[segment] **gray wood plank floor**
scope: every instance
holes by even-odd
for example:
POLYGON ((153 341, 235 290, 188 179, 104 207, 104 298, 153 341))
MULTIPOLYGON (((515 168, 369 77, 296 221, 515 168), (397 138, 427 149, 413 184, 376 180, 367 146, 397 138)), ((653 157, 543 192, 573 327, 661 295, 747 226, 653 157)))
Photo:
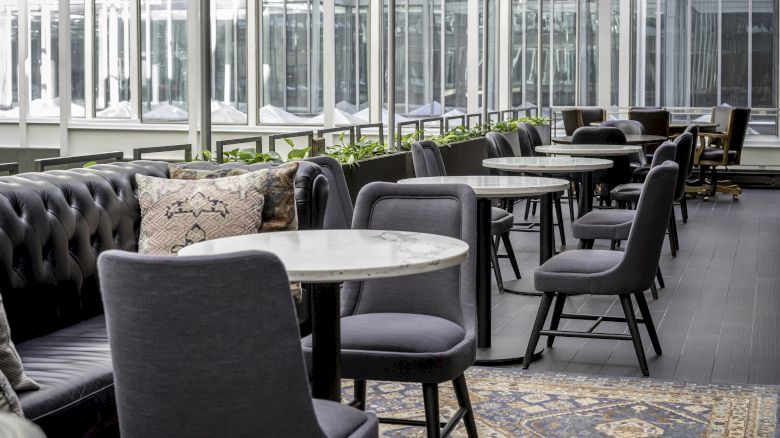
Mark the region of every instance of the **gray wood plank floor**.
MULTIPOLYGON (((780 384, 780 245, 780 190, 746 190, 737 204, 729 196, 720 195, 708 201, 689 200, 689 221, 684 225, 676 206, 681 249, 673 259, 666 241, 661 261, 666 284, 657 301, 646 294, 663 349, 663 356, 656 356, 645 331, 641 329, 652 378, 704 382, 744 384, 780 384)), ((530 371, 566 372, 610 376, 641 376, 632 344, 624 341, 557 338, 554 348, 544 351, 541 359, 531 364, 530 371)), ((540 298, 497 293, 494 287, 493 332, 509 336, 530 331, 540 298)), ((567 299, 565 312, 622 315, 622 309, 616 297, 578 296, 567 299)), ((512 239, 524 278, 531 279, 538 262, 538 233, 514 232, 512 239)), ((599 330, 627 334, 627 329, 623 323, 603 323, 599 330)), ((562 321, 562 327, 579 330, 590 326, 588 321, 562 321)), ((576 248, 577 241, 571 237, 567 209, 564 204, 568 249, 576 248)), ((513 278, 508 262, 502 260, 505 281, 513 278)), ((597 247, 608 249, 608 242, 597 242, 597 247)), ((516 210, 519 216, 525 209, 521 204, 516 210)))

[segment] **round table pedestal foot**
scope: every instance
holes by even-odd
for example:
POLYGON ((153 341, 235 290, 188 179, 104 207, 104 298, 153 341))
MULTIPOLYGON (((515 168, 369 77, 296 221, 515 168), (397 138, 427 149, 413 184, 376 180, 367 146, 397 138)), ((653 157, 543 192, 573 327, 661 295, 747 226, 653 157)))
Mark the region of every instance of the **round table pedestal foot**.
POLYGON ((525 278, 514 280, 504 281, 503 286, 503 293, 527 296, 542 296, 544 293, 537 291, 534 287, 532 274, 528 274, 530 278, 525 278))
MULTIPOLYGON (((528 342, 528 335, 496 335, 494 334, 491 339, 491 348, 478 348, 477 355, 476 365, 483 366, 491 366, 514 365, 522 364, 527 346, 528 342)), ((535 361, 541 358, 542 351, 544 350, 544 342, 540 341, 535 350, 531 361, 535 361)))

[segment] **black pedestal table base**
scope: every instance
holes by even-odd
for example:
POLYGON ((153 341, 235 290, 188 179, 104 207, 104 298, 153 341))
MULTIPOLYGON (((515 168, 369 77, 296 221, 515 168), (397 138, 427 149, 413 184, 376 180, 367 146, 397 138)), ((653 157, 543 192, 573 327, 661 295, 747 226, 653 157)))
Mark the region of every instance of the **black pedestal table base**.
POLYGON ((312 381, 312 394, 314 398, 325 399, 341 403, 341 373, 340 352, 341 348, 340 317, 340 284, 314 284, 312 298, 312 381))

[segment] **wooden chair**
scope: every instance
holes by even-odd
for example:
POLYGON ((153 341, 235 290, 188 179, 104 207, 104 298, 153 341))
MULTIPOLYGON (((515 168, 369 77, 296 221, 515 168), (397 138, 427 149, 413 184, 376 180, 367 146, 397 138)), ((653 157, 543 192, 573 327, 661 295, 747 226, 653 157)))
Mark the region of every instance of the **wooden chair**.
POLYGON ((746 108, 714 107, 712 111, 712 122, 719 124, 715 132, 700 132, 699 136, 701 140, 695 156, 695 164, 699 166, 701 187, 698 192, 712 197, 716 192, 731 194, 736 202, 743 190, 731 181, 718 181, 717 168, 732 165, 739 165, 741 160, 741 152, 743 148, 752 109, 746 108), (705 180, 707 169, 711 170, 709 182, 705 180))
POLYGON ((606 119, 606 110, 600 108, 585 107, 579 108, 565 109, 561 111, 565 131, 567 136, 571 136, 578 128, 590 126, 591 123, 600 122, 604 122, 606 119))

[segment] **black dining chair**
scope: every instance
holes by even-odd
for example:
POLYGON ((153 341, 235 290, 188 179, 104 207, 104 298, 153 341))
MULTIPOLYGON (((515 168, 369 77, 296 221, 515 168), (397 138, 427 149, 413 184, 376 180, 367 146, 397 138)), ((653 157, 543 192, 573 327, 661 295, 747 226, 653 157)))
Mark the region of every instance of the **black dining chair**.
MULTIPOLYGON (((644 135, 644 127, 640 122, 633 120, 608 120, 600 124, 603 127, 613 127, 622 131, 626 136, 633 135, 644 135)), ((629 156, 630 164, 634 174, 646 164, 646 155, 642 152, 637 153, 629 156)))
POLYGON ((581 337, 633 341, 642 374, 649 377, 649 371, 637 323, 644 323, 656 354, 663 354, 644 294, 654 282, 657 267, 672 204, 679 165, 668 161, 650 170, 629 236, 625 251, 593 250, 572 250, 561 253, 550 259, 537 269, 534 276, 535 288, 543 293, 524 359, 523 368, 528 369, 540 336, 548 336, 547 347, 552 348, 556 337, 581 337), (567 296, 580 294, 618 296, 625 315, 621 318, 601 315, 563 314, 563 308, 567 296), (559 329, 560 319, 582 319, 596 321, 586 333, 559 329), (620 334, 596 332, 597 325, 604 321, 627 323, 629 334, 620 334), (555 303, 549 329, 544 330, 544 325, 554 299, 555 303), (636 318, 632 302, 633 294, 640 311, 641 319, 636 318))
MULTIPOLYGON (((602 189, 599 195, 600 204, 604 203, 611 206, 610 190, 617 185, 630 181, 631 175, 630 159, 626 156, 618 156, 616 157, 605 157, 614 162, 613 167, 602 172, 595 172, 594 176, 602 185, 602 189)), ((620 129, 612 127, 588 127, 579 128, 572 137, 572 144, 594 144, 625 145, 627 142, 626 136, 620 129)), ((584 191, 589 188, 583 188, 584 191)))
MULTIPOLYGON (((506 210, 494 206, 491 210, 491 235, 496 238, 492 240, 491 263, 499 291, 504 293, 503 278, 499 263, 499 239, 506 251, 506 256, 509 260, 516 278, 520 280, 521 276, 511 241, 510 234, 514 225, 514 215, 506 210)), ((447 175, 439 147, 435 142, 427 140, 412 143, 412 154, 415 173, 416 177, 431 177, 447 175)))
MULTIPOLYGON (((428 438, 449 434, 462 419, 469 437, 477 437, 477 430, 464 375, 465 370, 474 364, 476 356, 476 251, 471 250, 467 260, 458 266, 438 271, 404 277, 345 283, 344 291, 353 291, 353 301, 344 302, 341 323, 342 371, 343 378, 355 380, 355 399, 352 405, 364 409, 366 405, 366 380, 422 383, 426 422, 397 419, 379 419, 387 422, 426 426, 428 438), (444 428, 440 429, 438 384, 452 382, 459 408, 444 428)), ((359 194, 354 210, 353 228, 439 234, 463 240, 473 249, 477 244, 477 202, 473 189, 464 185, 423 185, 374 182, 364 187, 359 194)), ((311 361, 312 337, 306 337, 301 341, 307 361, 311 361)))
MULTIPOLYGON (((669 111, 663 108, 651 107, 646 107, 642 108, 633 108, 629 110, 628 119, 640 122, 644 128, 644 134, 649 135, 656 135, 668 138, 670 133, 669 128, 671 120, 671 115, 669 111)), ((651 160, 655 150, 662 142, 651 144, 643 144, 648 161, 651 160)))
POLYGON ((324 216, 323 229, 349 229, 351 225, 353 210, 353 206, 342 166, 336 159, 328 156, 318 156, 304 159, 320 166, 328 182, 328 197, 324 216))
POLYGON ((120 251, 106 251, 99 257, 98 266, 113 364, 120 433, 124 437, 235 437, 239 436, 316 437, 378 437, 378 422, 374 415, 332 401, 312 400, 286 270, 277 256, 266 252, 250 251, 205 257, 149 256, 120 251), (214 273, 229 273, 229 281, 214 273))

